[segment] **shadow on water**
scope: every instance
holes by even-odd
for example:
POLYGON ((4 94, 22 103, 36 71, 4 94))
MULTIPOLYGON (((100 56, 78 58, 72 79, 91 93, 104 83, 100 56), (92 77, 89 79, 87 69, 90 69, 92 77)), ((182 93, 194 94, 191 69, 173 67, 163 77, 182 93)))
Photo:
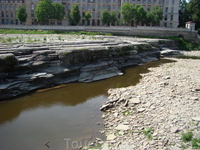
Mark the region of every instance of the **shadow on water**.
POLYGON ((111 88, 116 88, 125 87, 137 84, 141 78, 141 74, 149 72, 148 67, 157 67, 164 63, 170 63, 175 61, 164 59, 161 60, 134 67, 123 68, 124 75, 115 77, 108 79, 90 83, 72 83, 59 86, 62 88, 56 88, 52 90, 40 90, 37 92, 0 104, 0 145, 6 150, 17 146, 21 149, 46 149, 43 143, 47 140, 51 140, 50 145, 57 149, 62 149, 66 143, 63 140, 67 135, 74 140, 80 141, 84 139, 91 140, 91 137, 99 137, 103 138, 103 135, 99 135, 98 131, 103 128, 103 125, 96 125, 96 122, 101 121, 102 112, 99 111, 100 106, 107 100, 107 90, 111 88), (10 140, 13 140, 11 145, 9 144, 10 140), (31 144, 36 144, 31 148, 30 148, 31 144), (18 138, 16 141, 15 137, 18 138))

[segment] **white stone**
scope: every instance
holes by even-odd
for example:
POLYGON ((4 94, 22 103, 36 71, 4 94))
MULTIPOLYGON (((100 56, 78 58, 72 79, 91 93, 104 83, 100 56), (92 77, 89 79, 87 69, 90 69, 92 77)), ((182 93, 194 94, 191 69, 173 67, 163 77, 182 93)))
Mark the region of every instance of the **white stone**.
POLYGON ((141 103, 140 99, 138 98, 133 98, 129 99, 129 102, 134 104, 138 104, 141 103))
POLYGON ((192 120, 199 121, 200 121, 200 117, 193 117, 192 120))
POLYGON ((119 130, 128 130, 129 129, 129 125, 120 124, 114 129, 119 130))
POLYGON ((110 141, 115 139, 117 137, 113 134, 111 134, 107 136, 107 140, 109 140, 110 141))

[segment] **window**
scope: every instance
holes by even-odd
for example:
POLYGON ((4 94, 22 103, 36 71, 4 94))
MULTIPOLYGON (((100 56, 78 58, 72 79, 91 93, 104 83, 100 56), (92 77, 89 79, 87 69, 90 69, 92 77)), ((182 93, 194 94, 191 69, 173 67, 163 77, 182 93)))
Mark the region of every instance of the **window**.
POLYGON ((113 4, 116 4, 116 0, 113 0, 113 4))
POLYGON ((15 3, 17 3, 17 0, 15 0, 15 3))
POLYGON ((118 11, 120 11, 121 6, 118 6, 118 11))
POLYGON ((10 0, 10 4, 11 3, 14 1, 10 0))
POLYGON ((22 0, 20 0, 20 3, 22 3, 22 0))
POLYGON ((34 3, 34 0, 31 0, 31 3, 34 3))
POLYGON ((147 11, 150 11, 151 7, 149 5, 147 8, 147 11))
POLYGON ((118 0, 118 3, 121 4, 121 0, 118 0))
POLYGON ((13 13, 10 13, 10 17, 13 17, 13 13))
POLYGON ((168 12, 168 7, 166 7, 165 10, 165 12, 168 12))
POLYGON ((4 12, 3 13, 2 11, 1 16, 4 17, 4 12))
POLYGON ((87 10, 90 10, 90 5, 87 5, 87 10))
POLYGON ((11 24, 14 24, 14 22, 15 21, 11 20, 11 24))
POLYGON ((140 4, 140 0, 138 0, 137 3, 140 4))
POLYGON ((168 5, 169 4, 169 0, 166 0, 166 5, 168 5))
POLYGON ((101 2, 101 0, 98 0, 99 5, 101 2))
POLYGON ((106 2, 106 0, 103 0, 104 5, 106 2))
POLYGON ((92 5, 92 10, 95 11, 95 5, 92 5))
POLYGON ((171 8, 171 13, 174 13, 174 7, 171 8))
POLYGON ((34 10, 34 4, 31 4, 31 10, 34 10))
POLYGON ((6 19, 6 24, 9 24, 9 19, 6 19))
POLYGON ((86 0, 82 0, 82 3, 86 3, 86 0))
POLYGON ((157 0, 154 0, 154 4, 156 4, 157 0))
POLYGON ((120 13, 118 13, 118 19, 120 19, 120 13))
POLYGON ((6 17, 9 17, 9 15, 7 11, 6 13, 6 17))
POLYGON ((82 12, 82 17, 84 17, 85 16, 85 12, 82 12))
POLYGON ((97 18, 100 18, 100 13, 98 11, 97 15, 97 18))
POLYGON ((135 0, 132 0, 131 3, 135 3, 135 0))
POLYGON ((92 12, 92 18, 95 18, 95 12, 92 12))
POLYGON ((115 11, 116 10, 116 6, 114 5, 113 4, 113 9, 111 10, 115 11))
POLYGON ((101 9, 99 4, 98 7, 98 11, 102 10, 101 9))
POLYGON ((170 20, 173 21, 173 15, 171 15, 170 20))
POLYGON ((17 4, 15 4, 15 10, 19 9, 18 8, 17 4))
POLYGON ((175 1, 173 0, 172 0, 172 4, 173 6, 175 1))
POLYGON ((13 10, 13 8, 11 4, 10 6, 10 10, 13 10))
POLYGON ((110 9, 110 5, 108 5, 108 11, 110 11, 111 7, 110 9))
POLYGON ((171 22, 170 25, 171 29, 173 25, 171 22))
POLYGON ((163 1, 159 0, 159 4, 163 3, 161 2, 163 1))
POLYGON ((80 0, 78 0, 78 4, 82 3, 80 1, 80 0))
POLYGON ((112 3, 111 2, 111 0, 108 0, 108 4, 112 3))
POLYGON ((148 4, 151 4, 151 0, 148 0, 148 4))
POLYGON ((103 5, 103 9, 106 9, 106 7, 107 6, 103 5))
POLYGON ((7 3, 8 3, 8 0, 4 1, 7 3))
POLYGON ((68 1, 69 4, 70 2, 70 0, 66 0, 68 1))
POLYGON ((165 15, 164 20, 167 21, 167 15, 165 15))
POLYGON ((32 10, 31 14, 31 17, 34 17, 34 12, 32 10))
POLYGON ((82 10, 85 10, 85 5, 82 5, 82 10))
POLYGON ((6 5, 6 10, 8 10, 8 5, 6 5))
POLYGON ((68 10, 72 9, 71 8, 70 5, 67 5, 68 10))
POLYGON ((72 3, 76 3, 76 0, 72 0, 72 3))
POLYGON ((143 4, 146 4, 146 0, 143 0, 143 4))
POLYGON ((60 3, 62 1, 59 0, 56 2, 60 3))

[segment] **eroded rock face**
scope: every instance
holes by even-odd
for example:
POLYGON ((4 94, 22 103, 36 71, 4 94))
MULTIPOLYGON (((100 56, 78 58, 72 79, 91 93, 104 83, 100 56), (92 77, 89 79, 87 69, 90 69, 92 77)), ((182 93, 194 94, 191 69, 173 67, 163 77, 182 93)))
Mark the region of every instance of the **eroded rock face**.
MULTIPOLYGON (((91 82, 123 74, 119 69, 126 66, 136 65, 152 61, 158 60, 160 56, 160 51, 159 40, 154 40, 145 43, 144 40, 135 42, 133 38, 118 39, 112 36, 107 40, 97 40, 79 41, 56 43, 27 43, 23 45, 14 44, 8 49, 4 43, 4 47, 0 47, 0 100, 14 97, 18 95, 26 93, 33 90, 71 82, 91 82)), ((172 45, 173 41, 166 41, 165 45, 172 45)))

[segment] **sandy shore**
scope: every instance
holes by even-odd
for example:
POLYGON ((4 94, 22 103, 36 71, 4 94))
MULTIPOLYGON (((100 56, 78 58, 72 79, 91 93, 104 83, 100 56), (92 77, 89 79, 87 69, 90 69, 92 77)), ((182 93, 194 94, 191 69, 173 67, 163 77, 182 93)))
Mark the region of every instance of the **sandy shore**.
MULTIPOLYGON (((174 58, 172 59, 177 62, 162 65, 156 68, 150 68, 151 72, 142 75, 143 77, 138 85, 125 88, 113 89, 108 90, 109 96, 109 100, 113 101, 114 107, 110 108, 102 117, 104 118, 105 132, 107 140, 103 146, 103 150, 109 149, 118 150, 133 150, 131 149, 140 150, 151 150, 158 149, 162 150, 167 149, 171 150, 192 149, 191 142, 183 142, 181 133, 193 132, 193 138, 200 138, 200 59, 178 59, 174 58)), ((192 52, 184 52, 185 55, 200 56, 200 51, 194 51, 192 52)))

